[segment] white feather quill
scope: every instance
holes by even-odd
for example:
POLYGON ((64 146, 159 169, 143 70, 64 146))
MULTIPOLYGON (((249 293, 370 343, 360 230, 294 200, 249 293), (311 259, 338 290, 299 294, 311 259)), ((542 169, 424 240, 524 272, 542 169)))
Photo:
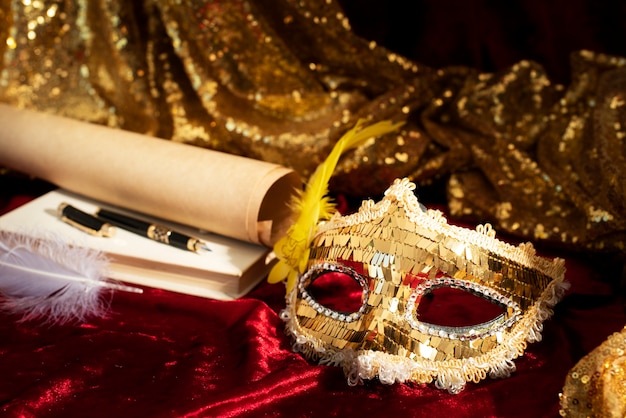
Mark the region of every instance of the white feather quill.
POLYGON ((102 291, 106 289, 120 290, 141 293, 141 289, 105 281, 108 267, 108 260, 102 252, 71 245, 56 237, 37 238, 23 234, 15 234, 0 231, 0 310, 22 317, 19 321, 41 320, 45 322, 62 324, 73 321, 83 321, 90 316, 103 316, 107 311, 108 305, 104 299, 102 291))

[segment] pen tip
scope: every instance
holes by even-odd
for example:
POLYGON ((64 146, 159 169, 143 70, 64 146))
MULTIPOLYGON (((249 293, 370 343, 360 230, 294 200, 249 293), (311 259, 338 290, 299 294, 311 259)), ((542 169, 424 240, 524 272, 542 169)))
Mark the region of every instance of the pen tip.
POLYGON ((205 253, 213 251, 208 247, 206 243, 201 242, 197 242, 195 246, 196 252, 201 253, 205 253))

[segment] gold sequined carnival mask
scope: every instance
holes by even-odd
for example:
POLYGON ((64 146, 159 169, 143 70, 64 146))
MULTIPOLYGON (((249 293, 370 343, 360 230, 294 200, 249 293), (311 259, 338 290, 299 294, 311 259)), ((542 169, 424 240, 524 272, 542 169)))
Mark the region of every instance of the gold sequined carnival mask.
MULTIPOLYGON (((477 382, 487 377, 507 377, 515 368, 513 360, 523 354, 527 343, 541 340, 542 322, 552 314, 552 308, 563 294, 564 261, 559 259, 551 261, 537 256, 531 244, 513 246, 498 240, 488 224, 473 230, 448 224, 441 212, 424 208, 414 194, 415 185, 404 179, 395 181, 378 203, 364 201, 358 212, 345 216, 335 215, 308 228, 311 234, 304 238, 297 233, 303 222, 302 216, 275 251, 280 260, 269 280, 276 281, 275 275, 289 274, 286 309, 281 313, 289 332, 294 338, 294 348, 312 360, 343 367, 351 384, 376 377, 383 383, 406 382, 428 383, 434 380, 437 387, 458 394, 468 382, 477 382), (426 315, 423 307, 435 297, 445 299, 455 297, 467 304, 485 303, 495 308, 490 318, 473 323, 446 324, 446 310, 439 312, 439 318, 426 315), (470 298, 459 298, 454 292, 469 294, 470 298), (290 273, 285 270, 286 265, 295 267, 290 273), (306 248, 297 250, 305 242, 306 248)), ((306 212, 306 202, 299 206, 306 212)))

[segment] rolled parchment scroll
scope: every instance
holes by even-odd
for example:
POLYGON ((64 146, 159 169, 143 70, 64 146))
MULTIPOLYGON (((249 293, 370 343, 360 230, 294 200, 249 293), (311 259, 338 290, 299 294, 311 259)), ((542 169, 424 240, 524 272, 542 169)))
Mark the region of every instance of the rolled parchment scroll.
POLYGON ((270 246, 287 231, 290 221, 288 204, 294 191, 302 185, 300 177, 293 170, 274 164, 88 123, 0 104, 0 165, 43 179, 68 190, 114 205, 246 241, 270 246))

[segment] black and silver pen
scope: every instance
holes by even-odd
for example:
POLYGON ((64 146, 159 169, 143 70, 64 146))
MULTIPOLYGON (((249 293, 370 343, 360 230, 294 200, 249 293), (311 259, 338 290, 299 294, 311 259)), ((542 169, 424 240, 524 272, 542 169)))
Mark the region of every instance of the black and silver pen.
POLYGON ((181 249, 199 253, 211 251, 205 242, 196 238, 181 233, 164 226, 129 217, 129 216, 103 209, 99 209, 96 213, 97 217, 111 224, 131 232, 168 245, 181 249))
POLYGON ((58 214, 62 221, 69 224, 78 229, 91 235, 105 237, 112 237, 115 233, 115 229, 111 224, 104 220, 98 218, 72 206, 65 202, 61 202, 57 208, 58 214))

